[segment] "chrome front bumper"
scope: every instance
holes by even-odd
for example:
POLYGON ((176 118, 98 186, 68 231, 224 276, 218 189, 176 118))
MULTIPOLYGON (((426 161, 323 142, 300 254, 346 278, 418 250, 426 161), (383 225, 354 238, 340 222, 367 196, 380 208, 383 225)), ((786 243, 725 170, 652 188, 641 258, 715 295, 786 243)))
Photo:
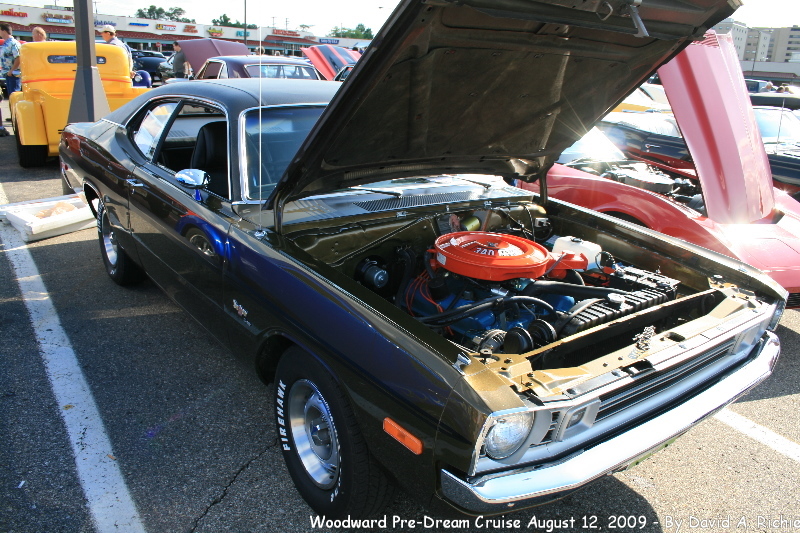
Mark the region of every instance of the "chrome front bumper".
POLYGON ((780 343, 776 335, 768 331, 756 357, 711 387, 674 408, 648 421, 582 452, 557 463, 485 475, 470 481, 465 480, 444 469, 440 473, 442 497, 464 511, 476 514, 502 513, 547 502, 562 497, 594 480, 606 475, 623 470, 664 446, 699 422, 712 415, 760 383, 770 375, 780 353, 780 343))

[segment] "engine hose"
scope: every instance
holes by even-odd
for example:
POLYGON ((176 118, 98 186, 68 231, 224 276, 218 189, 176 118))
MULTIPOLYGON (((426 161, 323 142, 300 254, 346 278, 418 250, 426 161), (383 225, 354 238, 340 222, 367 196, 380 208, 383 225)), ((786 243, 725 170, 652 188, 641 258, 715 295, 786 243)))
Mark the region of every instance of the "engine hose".
POLYGON ((628 292, 623 290, 604 287, 588 286, 555 281, 538 280, 529 284, 522 290, 521 294, 525 296, 535 296, 542 293, 557 294, 565 296, 571 296, 578 299, 595 298, 604 298, 609 294, 615 293, 620 294, 628 294, 628 292))
POLYGON ((413 275, 414 262, 415 258, 412 251, 405 249, 401 249, 397 252, 404 265, 403 275, 399 285, 397 294, 395 296, 395 305, 400 308, 402 308, 404 303, 404 298, 408 285, 413 275))
POLYGON ((433 253, 430 251, 426 251, 424 257, 424 265, 427 272, 431 280, 436 279, 436 274, 431 264, 431 260, 433 257, 433 253))
POLYGON ((437 314, 418 318, 421 323, 437 326, 441 326, 451 324, 467 317, 497 306, 513 303, 532 304, 536 305, 545 309, 551 313, 555 313, 554 308, 548 303, 535 297, 527 296, 513 296, 502 298, 490 298, 437 314))
POLYGON ((597 298, 593 298, 579 302, 571 308, 567 314, 563 316, 553 325, 557 335, 558 336, 566 325, 576 316, 594 304, 603 301, 603 299, 597 298))
POLYGON ((571 269, 567 269, 565 272, 565 279, 564 277, 565 282, 575 285, 581 285, 581 286, 585 285, 584 281, 580 274, 575 270, 571 269))

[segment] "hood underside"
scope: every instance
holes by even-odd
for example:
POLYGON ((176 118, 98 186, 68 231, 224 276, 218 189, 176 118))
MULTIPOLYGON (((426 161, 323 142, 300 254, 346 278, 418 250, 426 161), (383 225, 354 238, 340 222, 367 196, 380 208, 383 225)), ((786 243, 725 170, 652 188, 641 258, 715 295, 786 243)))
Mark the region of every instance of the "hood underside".
POLYGON ((739 0, 644 0, 637 9, 638 0, 584 0, 463 0, 405 0, 399 5, 331 103, 279 183, 268 205, 341 188, 402 176, 450 173, 487 173, 532 181, 544 174, 560 154, 664 62, 740 5, 739 0))

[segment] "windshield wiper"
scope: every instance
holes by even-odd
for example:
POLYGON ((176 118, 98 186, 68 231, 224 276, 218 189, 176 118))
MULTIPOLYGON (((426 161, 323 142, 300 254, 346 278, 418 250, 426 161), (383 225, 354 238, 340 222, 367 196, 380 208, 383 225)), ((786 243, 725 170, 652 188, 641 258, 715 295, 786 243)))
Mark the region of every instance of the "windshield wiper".
POLYGON ((348 188, 351 190, 354 190, 384 194, 392 196, 399 198, 403 197, 403 193, 398 191, 387 189, 372 188, 368 188, 356 186, 348 188))

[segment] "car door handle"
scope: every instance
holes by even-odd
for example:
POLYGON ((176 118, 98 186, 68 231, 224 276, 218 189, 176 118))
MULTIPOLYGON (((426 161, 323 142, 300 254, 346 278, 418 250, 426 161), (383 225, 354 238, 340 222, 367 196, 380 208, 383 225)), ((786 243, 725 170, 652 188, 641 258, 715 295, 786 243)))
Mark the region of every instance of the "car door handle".
POLYGON ((650 151, 651 148, 660 148, 660 145, 649 144, 645 144, 645 147, 647 151, 650 151))
POLYGON ((137 189, 144 188, 145 184, 136 179, 131 178, 126 180, 127 184, 129 185, 131 189, 131 193, 135 193, 136 188, 137 189))

